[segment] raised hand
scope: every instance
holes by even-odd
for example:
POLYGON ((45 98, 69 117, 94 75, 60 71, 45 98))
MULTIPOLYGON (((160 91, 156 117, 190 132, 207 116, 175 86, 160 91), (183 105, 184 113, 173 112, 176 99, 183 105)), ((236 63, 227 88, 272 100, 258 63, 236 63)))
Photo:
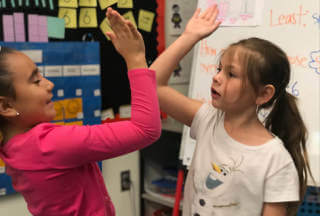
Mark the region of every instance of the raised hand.
POLYGON ((185 30, 183 34, 194 37, 195 40, 200 40, 214 32, 219 26, 221 22, 216 20, 218 15, 218 10, 217 5, 212 5, 214 6, 207 8, 201 15, 200 12, 200 8, 198 8, 188 22, 186 26, 185 30))
POLYGON ((128 70, 136 68, 141 68, 147 67, 145 56, 145 48, 143 39, 141 35, 135 27, 131 22, 126 20, 116 11, 111 8, 108 8, 106 14, 107 17, 110 23, 110 27, 112 28, 113 32, 107 32, 106 34, 111 40, 113 44, 116 49, 122 56, 125 60, 127 64, 128 70))

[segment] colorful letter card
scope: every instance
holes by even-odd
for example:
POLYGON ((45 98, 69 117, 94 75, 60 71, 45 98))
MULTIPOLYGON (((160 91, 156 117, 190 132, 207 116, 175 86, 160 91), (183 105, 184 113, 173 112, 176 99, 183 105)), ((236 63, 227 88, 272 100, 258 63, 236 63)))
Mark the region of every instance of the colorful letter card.
POLYGON ((73 8, 77 8, 78 6, 78 1, 76 0, 59 0, 59 7, 64 7, 73 8))
POLYGON ((59 18, 63 18, 65 22, 65 28, 71 28, 73 29, 77 28, 77 14, 76 9, 60 8, 59 11, 58 16, 59 18))
POLYGON ((125 17, 124 18, 130 21, 134 24, 135 27, 137 27, 137 25, 132 11, 129 11, 121 16, 125 17))
POLYGON ((146 10, 142 10, 142 8, 139 12, 138 23, 138 28, 145 31, 150 32, 151 32, 152 28, 153 22, 155 15, 154 13, 146 10))
POLYGON ((99 5, 100 3, 101 10, 103 10, 108 7, 118 2, 118 0, 99 0, 99 5))
POLYGON ((118 5, 117 3, 118 8, 133 8, 133 1, 131 0, 118 0, 118 5))
POLYGON ((60 18, 48 16, 47 19, 48 32, 48 36, 49 38, 53 38, 64 39, 65 37, 65 22, 63 18, 60 18))
POLYGON ((97 27, 97 17, 96 8, 81 8, 80 11, 79 23, 79 27, 84 28, 93 28, 97 27))
POLYGON ((90 7, 96 7, 97 5, 97 0, 79 0, 79 6, 90 7))
POLYGON ((110 26, 110 24, 107 18, 105 18, 102 22, 101 21, 100 28, 102 32, 107 38, 109 40, 111 39, 104 33, 108 32, 112 32, 112 30, 110 26))

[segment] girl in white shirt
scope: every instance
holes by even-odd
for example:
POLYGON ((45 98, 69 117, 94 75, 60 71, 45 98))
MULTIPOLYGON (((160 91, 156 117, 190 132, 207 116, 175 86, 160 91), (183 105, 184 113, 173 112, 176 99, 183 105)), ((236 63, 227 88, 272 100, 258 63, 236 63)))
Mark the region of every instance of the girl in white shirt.
POLYGON ((207 103, 186 97, 168 86, 168 81, 177 64, 191 49, 197 42, 214 32, 221 23, 216 20, 218 13, 217 7, 213 6, 201 14, 199 8, 189 21, 183 34, 165 51, 156 60, 150 67, 157 72, 158 94, 161 109, 177 120, 191 127, 191 136, 197 140, 197 144, 192 163, 187 177, 184 196, 183 215, 202 216, 212 215, 225 216, 234 215, 249 216, 282 216, 295 214, 306 190, 307 172, 310 171, 306 149, 306 129, 296 105, 296 98, 285 91, 290 79, 290 66, 286 55, 279 47, 268 41, 257 38, 245 39, 232 44, 222 52, 217 71, 212 80, 211 91, 211 103, 207 103), (273 108, 263 124, 258 118, 258 111, 263 108, 273 108))

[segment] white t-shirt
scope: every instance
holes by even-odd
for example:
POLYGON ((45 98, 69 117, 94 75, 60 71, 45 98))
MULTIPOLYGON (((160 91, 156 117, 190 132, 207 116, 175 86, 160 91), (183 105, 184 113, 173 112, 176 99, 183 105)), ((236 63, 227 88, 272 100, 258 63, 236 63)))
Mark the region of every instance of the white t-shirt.
POLYGON ((299 183, 297 171, 290 155, 279 138, 275 137, 269 141, 262 145, 254 146, 250 146, 237 142, 226 133, 224 126, 224 114, 219 115, 216 109, 210 104, 203 104, 196 114, 191 126, 191 137, 197 140, 197 144, 191 165, 188 174, 185 187, 183 209, 183 216, 207 216, 211 215, 220 216, 261 216, 262 208, 264 202, 286 202, 299 200, 299 183))

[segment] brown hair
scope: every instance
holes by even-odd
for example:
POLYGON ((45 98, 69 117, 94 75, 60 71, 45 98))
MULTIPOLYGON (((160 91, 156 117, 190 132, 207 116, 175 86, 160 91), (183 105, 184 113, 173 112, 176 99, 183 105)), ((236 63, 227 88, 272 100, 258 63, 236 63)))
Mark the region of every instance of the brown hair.
POLYGON ((303 200, 306 191, 308 174, 308 172, 313 180, 313 178, 309 164, 308 155, 306 149, 307 130, 298 109, 296 102, 296 97, 286 91, 286 88, 290 80, 290 65, 287 56, 284 51, 274 44, 266 40, 257 38, 249 38, 230 45, 228 49, 238 48, 239 52, 241 52, 241 60, 244 64, 244 68, 247 73, 246 74, 250 83, 257 92, 260 86, 271 84, 275 87, 275 94, 268 102, 260 106, 258 110, 265 108, 272 108, 271 111, 265 120, 265 127, 280 138, 284 143, 284 145, 292 157, 298 173, 300 190, 300 202, 288 203, 288 215, 296 215, 299 206, 303 200))
MULTIPOLYGON (((17 50, 6 47, 1 47, 0 45, 0 96, 9 97, 15 99, 16 95, 14 87, 12 83, 12 78, 8 69, 8 67, 6 63, 6 58, 8 54, 11 54, 18 51, 15 51, 17 50)), ((3 139, 3 135, 1 131, 2 131, 4 126, 5 126, 7 121, 4 117, 0 116, 0 143, 1 143, 3 139)))

